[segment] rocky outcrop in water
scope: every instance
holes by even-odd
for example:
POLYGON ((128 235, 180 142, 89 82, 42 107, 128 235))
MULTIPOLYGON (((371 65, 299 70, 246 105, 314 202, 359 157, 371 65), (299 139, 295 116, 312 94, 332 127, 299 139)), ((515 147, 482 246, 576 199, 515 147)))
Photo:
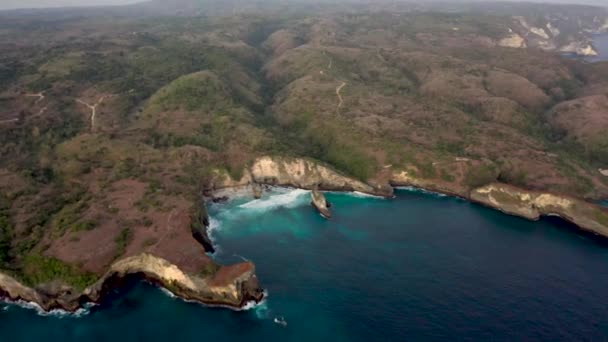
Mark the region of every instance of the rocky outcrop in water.
POLYGON ((80 293, 68 286, 63 285, 41 286, 34 289, 24 285, 9 275, 0 273, 0 297, 37 303, 44 311, 59 309, 74 312, 87 303, 97 303, 117 287, 133 279, 144 280, 157 284, 167 289, 180 298, 196 301, 205 304, 223 306, 234 308, 241 308, 249 302, 259 302, 265 297, 255 274, 255 266, 249 262, 228 266, 213 265, 199 274, 187 274, 166 260, 149 254, 142 254, 121 260, 113 264, 101 279, 80 293))
POLYGON ((332 214, 329 208, 329 205, 323 193, 318 190, 318 188, 316 188, 312 190, 311 194, 312 200, 312 204, 319 212, 323 217, 328 219, 332 217, 332 214))
POLYGON ((259 199, 262 198, 263 190, 262 186, 260 184, 254 183, 252 185, 252 189, 253 195, 255 199, 259 199))

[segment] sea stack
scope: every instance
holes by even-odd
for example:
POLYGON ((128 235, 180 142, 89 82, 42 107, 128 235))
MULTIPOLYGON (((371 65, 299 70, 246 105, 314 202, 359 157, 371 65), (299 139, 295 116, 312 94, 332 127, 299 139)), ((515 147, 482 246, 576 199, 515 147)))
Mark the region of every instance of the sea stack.
POLYGON ((330 219, 332 215, 330 210, 329 209, 329 205, 323 193, 318 190, 318 187, 315 187, 312 191, 311 195, 312 199, 312 204, 319 212, 324 218, 329 219, 330 219))
POLYGON ((253 194, 255 199, 259 199, 261 198, 263 193, 263 189, 261 185, 257 183, 252 183, 252 188, 253 194))

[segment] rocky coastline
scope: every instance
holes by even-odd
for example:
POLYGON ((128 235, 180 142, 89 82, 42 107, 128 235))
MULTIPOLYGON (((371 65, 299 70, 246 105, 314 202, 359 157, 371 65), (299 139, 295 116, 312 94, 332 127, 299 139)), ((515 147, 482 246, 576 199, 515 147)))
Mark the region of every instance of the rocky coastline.
POLYGON ((9 275, 0 272, 0 297, 12 301, 22 301, 34 303, 47 312, 55 310, 61 310, 73 313, 90 304, 96 304, 102 302, 106 296, 115 289, 133 280, 140 280, 147 281, 166 289, 178 297, 187 300, 195 301, 206 305, 221 306, 236 309, 240 309, 251 302, 259 303, 264 297, 264 293, 255 274, 255 266, 251 263, 244 263, 232 266, 221 267, 214 275, 205 276, 185 273, 176 266, 161 258, 145 253, 140 255, 123 259, 113 264, 103 277, 94 284, 79 292, 68 286, 57 284, 47 284, 37 288, 28 287, 9 275))
POLYGON ((245 173, 241 180, 232 180, 229 176, 222 175, 214 186, 218 189, 227 189, 242 188, 252 183, 300 188, 308 190, 358 192, 386 198, 394 198, 394 187, 408 186, 459 198, 500 211, 507 214, 531 220, 537 220, 545 216, 556 216, 575 225, 580 229, 608 239, 608 209, 582 199, 560 194, 522 189, 514 186, 496 182, 472 189, 460 184, 420 178, 414 176, 406 171, 392 170, 390 175, 381 182, 371 185, 344 175, 328 167, 307 159, 268 157, 259 157, 245 173))
MULTIPOLYGON (((377 185, 371 185, 349 177, 311 160, 277 157, 261 157, 246 171, 242 179, 236 181, 225 175, 219 174, 212 189, 208 189, 207 194, 224 199, 231 195, 246 194, 258 199, 264 186, 281 186, 311 190, 312 204, 324 217, 332 217, 328 202, 321 191, 334 191, 357 192, 387 198, 394 198, 394 187, 406 186, 457 197, 516 216, 531 220, 538 220, 544 216, 557 216, 585 231, 608 238, 608 209, 578 198, 538 191, 531 191, 500 183, 492 183, 473 189, 457 184, 418 178, 405 171, 392 171, 391 175, 377 185)), ((49 284, 34 288, 26 286, 8 274, 0 273, 0 297, 15 301, 34 302, 46 311, 59 309, 74 312, 90 303, 99 303, 114 289, 133 279, 148 281, 166 289, 181 298, 211 305, 239 309, 251 302, 260 302, 264 297, 264 293, 255 274, 255 266, 250 262, 229 266, 214 265, 218 269, 208 274, 187 274, 167 260, 145 253, 116 261, 98 281, 81 292, 60 284, 49 284)), ((193 218, 192 235, 203 247, 206 252, 214 252, 213 244, 208 236, 209 217, 203 201, 193 218)))

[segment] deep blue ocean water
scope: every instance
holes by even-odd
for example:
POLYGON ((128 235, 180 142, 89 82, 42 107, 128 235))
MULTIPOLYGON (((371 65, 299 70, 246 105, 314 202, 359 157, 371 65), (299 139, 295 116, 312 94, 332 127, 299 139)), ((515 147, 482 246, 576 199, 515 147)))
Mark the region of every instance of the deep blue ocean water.
POLYGON ((215 243, 221 248, 216 256, 221 262, 236 262, 244 258, 256 262, 258 275, 269 294, 267 301, 256 308, 243 312, 208 308, 176 299, 147 284, 135 284, 80 318, 38 315, 36 311, 5 304, 0 307, 0 341, 277 341, 393 341, 416 340, 607 340, 608 330, 608 243, 585 235, 556 220, 530 222, 455 199, 409 191, 398 191, 395 201, 342 194, 328 194, 336 217, 330 221, 323 220, 309 205, 310 194, 299 190, 283 191, 258 201, 237 200, 212 208, 215 243), (275 318, 287 321, 287 327, 274 322, 275 318))

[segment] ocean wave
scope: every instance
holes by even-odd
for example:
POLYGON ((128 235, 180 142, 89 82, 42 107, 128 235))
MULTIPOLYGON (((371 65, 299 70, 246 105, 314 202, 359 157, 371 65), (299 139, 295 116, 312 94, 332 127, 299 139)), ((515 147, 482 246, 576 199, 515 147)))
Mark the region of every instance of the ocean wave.
POLYGON ((176 295, 167 289, 163 287, 159 287, 162 293, 172 299, 179 300, 188 303, 196 304, 201 305, 207 307, 213 307, 226 308, 235 311, 247 311, 254 310, 260 319, 260 312, 264 312, 268 310, 267 304, 268 292, 267 290, 264 290, 264 299, 258 303, 259 302, 252 301, 246 302, 244 306, 240 308, 237 308, 226 305, 221 305, 207 304, 194 300, 185 299, 176 295))
POLYGON ((284 208, 293 208, 306 203, 305 196, 306 195, 310 194, 310 191, 301 189, 297 189, 273 195, 267 198, 258 199, 242 204, 237 208, 261 211, 267 211, 283 207, 284 208))
POLYGON ((353 197, 368 198, 381 199, 385 199, 384 197, 370 194, 365 193, 356 191, 354 192, 348 192, 347 194, 353 197))
POLYGON ((167 289, 163 287, 159 287, 162 293, 164 294, 170 298, 174 299, 178 297, 173 293, 167 289))
POLYGON ((437 192, 431 191, 424 189, 411 186, 403 186, 401 187, 397 187, 394 189, 405 191, 418 193, 422 193, 427 195, 431 195, 437 197, 443 198, 444 197, 449 197, 448 195, 437 192))
POLYGON ((221 221, 218 219, 210 216, 209 221, 209 225, 207 228, 207 233, 209 238, 214 245, 215 245, 216 241, 215 240, 215 232, 216 234, 219 230, 221 226, 221 221))
POLYGON ((15 301, 3 300, 2 302, 8 305, 7 307, 3 308, 3 311, 7 311, 10 306, 16 306, 20 308, 30 310, 34 310, 40 316, 49 317, 64 318, 68 317, 73 318, 79 318, 88 315, 90 312, 90 308, 96 305, 93 303, 89 303, 85 304, 83 308, 80 308, 74 312, 70 312, 65 310, 58 309, 54 309, 50 311, 45 311, 41 306, 34 302, 30 302, 22 300, 15 301))

